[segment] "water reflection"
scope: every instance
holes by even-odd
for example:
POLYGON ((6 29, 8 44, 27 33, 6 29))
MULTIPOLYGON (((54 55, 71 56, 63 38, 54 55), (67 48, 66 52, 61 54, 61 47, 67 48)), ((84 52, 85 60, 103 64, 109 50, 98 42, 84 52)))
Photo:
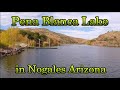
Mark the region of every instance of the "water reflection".
POLYGON ((116 78, 120 77, 120 57, 119 52, 120 54, 120 48, 116 48, 100 47, 95 46, 79 45, 67 45, 65 46, 59 46, 58 49, 30 49, 26 50, 20 54, 3 58, 0 61, 0 67, 1 77, 24 77, 28 78, 31 77, 37 78, 41 77, 44 78, 48 77, 50 78, 55 77, 70 78, 68 77, 77 78, 100 78, 116 78), (81 64, 82 64, 87 67, 92 67, 90 66, 97 67, 106 67, 107 69, 107 74, 102 75, 94 74, 77 74, 75 75, 71 74, 67 74, 67 73, 63 75, 59 74, 59 75, 57 74, 44 76, 37 74, 31 74, 17 75, 15 73, 15 65, 17 64, 23 67, 27 68, 27 64, 37 64, 37 66, 46 67, 51 67, 51 65, 55 64, 59 67, 65 66, 68 70, 71 64, 75 64, 73 65, 78 66, 81 64))

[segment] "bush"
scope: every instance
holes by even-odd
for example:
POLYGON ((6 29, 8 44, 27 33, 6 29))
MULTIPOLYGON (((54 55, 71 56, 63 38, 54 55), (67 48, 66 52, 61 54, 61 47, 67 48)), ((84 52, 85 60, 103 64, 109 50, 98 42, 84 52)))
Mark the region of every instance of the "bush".
POLYGON ((90 40, 86 42, 86 44, 91 45, 92 45, 93 42, 95 42, 94 38, 93 40, 90 40))
POLYGON ((7 47, 5 44, 0 43, 0 48, 3 48, 7 47))
POLYGON ((106 36, 104 39, 104 41, 108 41, 109 40, 106 36))
POLYGON ((43 42, 43 47, 45 47, 49 46, 49 43, 47 42, 43 42))

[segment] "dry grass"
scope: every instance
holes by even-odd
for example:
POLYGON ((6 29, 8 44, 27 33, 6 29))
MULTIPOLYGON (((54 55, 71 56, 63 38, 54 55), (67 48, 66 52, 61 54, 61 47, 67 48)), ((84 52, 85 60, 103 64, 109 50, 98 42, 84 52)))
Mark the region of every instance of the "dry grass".
POLYGON ((93 41, 92 40, 88 41, 90 45, 94 45, 103 46, 116 47, 120 47, 120 31, 111 31, 113 32, 108 32, 104 34, 101 35, 93 41))

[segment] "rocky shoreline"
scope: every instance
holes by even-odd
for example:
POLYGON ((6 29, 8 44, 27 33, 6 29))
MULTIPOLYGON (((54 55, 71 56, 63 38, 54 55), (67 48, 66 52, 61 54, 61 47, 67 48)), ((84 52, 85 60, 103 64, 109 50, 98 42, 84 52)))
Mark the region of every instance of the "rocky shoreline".
POLYGON ((22 52, 22 50, 23 52, 25 48, 19 47, 21 48, 1 48, 0 51, 0 59, 2 57, 9 56, 16 55, 22 52))

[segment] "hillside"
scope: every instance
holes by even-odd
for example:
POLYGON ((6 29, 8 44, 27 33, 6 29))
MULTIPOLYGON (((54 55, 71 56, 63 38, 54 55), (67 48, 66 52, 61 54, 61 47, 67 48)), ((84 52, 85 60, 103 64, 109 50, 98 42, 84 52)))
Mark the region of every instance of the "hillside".
POLYGON ((5 30, 0 29, 0 33, 5 30))
POLYGON ((39 46, 39 39, 41 44, 40 45, 44 47, 49 46, 49 42, 50 40, 50 45, 52 46, 56 46, 64 44, 84 44, 100 46, 113 47, 120 47, 120 31, 116 31, 108 32, 104 34, 100 35, 96 38, 91 40, 88 40, 80 38, 76 38, 72 37, 62 34, 54 32, 44 28, 10 28, 7 30, 1 30, 0 37, 1 43, 0 41, 0 46, 5 47, 12 47, 16 45, 19 45, 23 43, 26 45, 31 46, 39 46))
POLYGON ((51 45, 54 46, 55 45, 68 44, 82 44, 86 42, 86 40, 81 38, 76 38, 72 37, 62 34, 50 31, 50 30, 43 28, 39 28, 33 29, 29 28, 25 28, 21 30, 29 30, 33 32, 38 32, 41 36, 42 34, 47 36, 51 41, 51 45))
POLYGON ((97 38, 90 40, 87 41, 87 44, 91 45, 102 46, 115 47, 120 47, 120 31, 111 31, 113 32, 108 32, 97 37, 97 38))

